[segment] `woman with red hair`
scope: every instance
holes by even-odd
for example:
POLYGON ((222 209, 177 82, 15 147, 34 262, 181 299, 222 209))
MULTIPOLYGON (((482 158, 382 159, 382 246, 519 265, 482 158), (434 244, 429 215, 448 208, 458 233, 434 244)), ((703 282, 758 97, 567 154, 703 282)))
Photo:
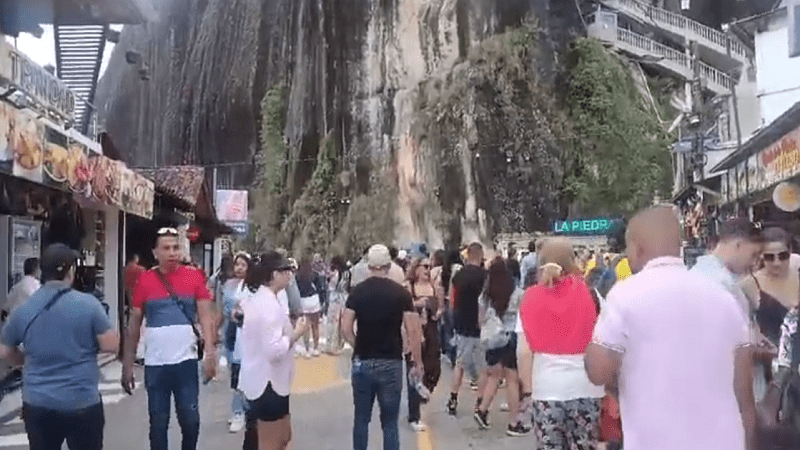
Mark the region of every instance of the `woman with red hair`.
POLYGON ((584 450, 597 448, 599 437, 599 423, 601 400, 604 395, 604 388, 595 386, 588 380, 583 363, 585 350, 591 339, 598 312, 597 306, 575 262, 573 245, 567 238, 554 238, 544 244, 540 252, 539 282, 525 293, 520 309, 521 340, 526 341, 521 345, 522 351, 529 350, 533 355, 533 381, 534 428, 539 450, 562 449, 567 448, 584 450))

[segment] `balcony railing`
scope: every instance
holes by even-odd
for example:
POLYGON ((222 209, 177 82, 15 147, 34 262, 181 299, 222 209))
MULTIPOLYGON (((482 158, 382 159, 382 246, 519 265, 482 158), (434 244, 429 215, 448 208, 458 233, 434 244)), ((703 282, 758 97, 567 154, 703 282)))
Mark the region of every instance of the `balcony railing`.
MULTIPOLYGON (((685 37, 692 41, 691 35, 697 36, 706 42, 726 50, 730 46, 731 54, 743 61, 748 59, 748 50, 741 42, 728 36, 723 32, 707 26, 681 15, 634 0, 601 0, 608 6, 651 21, 662 27, 671 27, 682 31, 685 37)), ((697 42, 703 46, 702 41, 697 42)))
MULTIPOLYGON (((685 78, 689 79, 693 78, 694 72, 694 62, 687 54, 652 40, 646 37, 621 28, 617 28, 617 41, 640 50, 649 54, 662 57, 666 60, 673 63, 681 68, 685 78)), ((699 62, 701 78, 720 87, 726 92, 733 90, 735 86, 734 80, 726 74, 702 62, 699 62)), ((707 86, 713 90, 720 91, 712 86, 707 86)))

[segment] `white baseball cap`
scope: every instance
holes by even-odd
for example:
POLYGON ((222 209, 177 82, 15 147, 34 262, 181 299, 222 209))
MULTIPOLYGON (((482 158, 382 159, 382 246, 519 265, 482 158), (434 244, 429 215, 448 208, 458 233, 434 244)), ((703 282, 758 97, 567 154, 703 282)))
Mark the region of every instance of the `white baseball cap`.
POLYGON ((387 247, 380 244, 371 246, 369 250, 367 256, 367 263, 370 268, 378 269, 383 268, 391 264, 391 258, 390 253, 387 247))

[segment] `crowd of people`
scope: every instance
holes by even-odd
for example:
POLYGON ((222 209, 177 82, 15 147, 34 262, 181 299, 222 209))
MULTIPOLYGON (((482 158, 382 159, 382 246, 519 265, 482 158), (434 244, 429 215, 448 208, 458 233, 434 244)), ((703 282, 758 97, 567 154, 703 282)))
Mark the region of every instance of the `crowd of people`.
MULTIPOLYGON (((285 450, 292 439, 290 393, 296 359, 352 352, 353 449, 366 450, 374 402, 378 401, 384 450, 400 450, 399 423, 405 385, 409 427, 416 431, 425 430, 426 407, 436 390, 449 390, 444 411, 453 417, 463 413, 465 385, 475 392, 470 412, 480 430, 492 428, 490 412, 501 391, 506 434, 523 439, 530 434, 538 449, 594 449, 605 440, 609 449, 645 450, 697 448, 718 449, 796 448, 800 419, 800 335, 797 331, 800 257, 792 253, 792 237, 780 228, 765 229, 741 217, 722 222, 714 247, 689 270, 682 259, 679 220, 670 207, 652 207, 632 217, 623 244, 613 255, 577 249, 567 237, 551 237, 530 243, 527 253, 498 256, 478 242, 457 250, 428 252, 424 247, 405 253, 378 243, 366 249, 354 264, 336 256, 327 261, 319 254, 296 261, 278 250, 256 255, 240 252, 224 258, 220 270, 208 280, 204 272, 182 263, 177 230, 160 229, 154 249, 158 267, 126 270, 131 310, 122 362, 122 386, 132 394, 136 360, 142 358, 150 422, 150 449, 166 449, 173 397, 184 450, 196 450, 200 427, 199 384, 215 379, 219 362, 230 367, 231 407, 230 432, 243 432, 244 450, 285 450), (445 365, 452 367, 451 378, 441 379, 445 365)), ((44 284, 24 301, 16 302, 1 335, 0 356, 26 369, 23 396, 26 428, 33 450, 59 449, 64 439, 72 449, 102 449, 104 417, 97 387, 96 353, 117 351, 119 340, 97 299, 70 289, 78 255, 58 244, 45 250, 40 263, 44 284), (64 340, 47 339, 46 329, 64 329, 64 340)), ((37 267, 25 268, 35 278, 37 267)))

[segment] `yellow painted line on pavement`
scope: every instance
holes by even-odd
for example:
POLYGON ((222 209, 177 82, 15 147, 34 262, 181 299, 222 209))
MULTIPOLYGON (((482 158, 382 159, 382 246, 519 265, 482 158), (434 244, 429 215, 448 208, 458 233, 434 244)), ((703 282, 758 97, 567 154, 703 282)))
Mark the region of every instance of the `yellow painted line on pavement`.
POLYGON ((327 355, 323 355, 316 358, 308 359, 299 357, 295 359, 295 363, 293 384, 291 390, 292 394, 304 394, 313 393, 335 387, 346 385, 349 381, 342 378, 339 368, 339 362, 337 357, 327 355))
POLYGON ((430 433, 428 429, 418 433, 418 450, 433 450, 433 446, 432 439, 430 433))

